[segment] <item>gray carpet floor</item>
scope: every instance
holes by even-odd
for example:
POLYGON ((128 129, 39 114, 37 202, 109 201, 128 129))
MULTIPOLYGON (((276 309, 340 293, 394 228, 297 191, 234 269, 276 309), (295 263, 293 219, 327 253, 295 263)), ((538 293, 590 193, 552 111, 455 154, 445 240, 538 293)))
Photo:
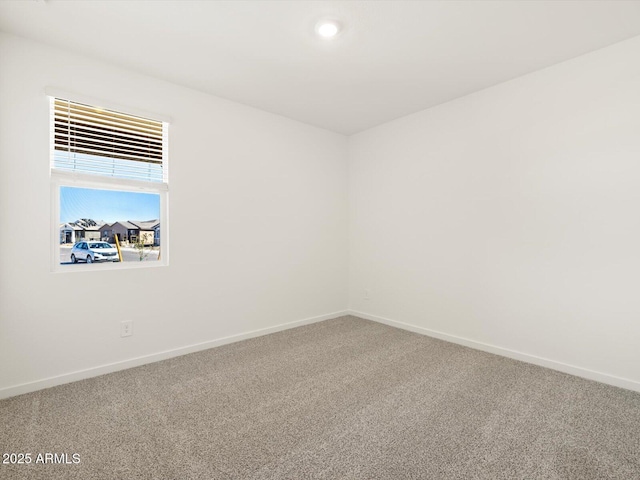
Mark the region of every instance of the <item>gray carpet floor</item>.
POLYGON ((353 317, 344 317, 0 401, 0 452, 79 453, 80 464, 0 465, 0 479, 247 479, 626 479, 640 479, 640 394, 586 380, 353 317))

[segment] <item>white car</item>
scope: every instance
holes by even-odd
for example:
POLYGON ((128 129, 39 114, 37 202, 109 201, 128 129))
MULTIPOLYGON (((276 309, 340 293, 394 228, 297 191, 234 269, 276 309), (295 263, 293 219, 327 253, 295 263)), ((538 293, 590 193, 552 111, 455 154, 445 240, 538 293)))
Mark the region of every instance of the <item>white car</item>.
POLYGON ((90 263, 102 261, 119 261, 118 252, 116 248, 107 242, 93 241, 80 241, 74 245, 71 251, 71 259, 72 263, 76 263, 80 260, 90 263))

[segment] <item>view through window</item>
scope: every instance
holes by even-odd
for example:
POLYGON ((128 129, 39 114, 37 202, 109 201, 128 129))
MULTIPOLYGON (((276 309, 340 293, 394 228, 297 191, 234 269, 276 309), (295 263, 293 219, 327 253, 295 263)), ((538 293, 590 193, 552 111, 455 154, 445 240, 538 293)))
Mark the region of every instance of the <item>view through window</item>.
POLYGON ((128 262, 155 261, 159 260, 161 241, 160 203, 160 194, 68 187, 60 187, 60 264, 72 264, 102 262, 128 262))

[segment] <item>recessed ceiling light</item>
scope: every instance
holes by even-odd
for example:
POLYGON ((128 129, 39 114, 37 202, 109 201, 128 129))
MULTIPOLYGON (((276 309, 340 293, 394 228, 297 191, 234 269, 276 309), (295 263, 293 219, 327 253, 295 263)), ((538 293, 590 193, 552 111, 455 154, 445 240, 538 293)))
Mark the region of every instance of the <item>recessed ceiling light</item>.
POLYGON ((340 29, 340 25, 335 21, 329 21, 325 20, 318 23, 316 27, 316 31, 318 35, 322 37, 327 39, 335 37, 339 33, 340 29))

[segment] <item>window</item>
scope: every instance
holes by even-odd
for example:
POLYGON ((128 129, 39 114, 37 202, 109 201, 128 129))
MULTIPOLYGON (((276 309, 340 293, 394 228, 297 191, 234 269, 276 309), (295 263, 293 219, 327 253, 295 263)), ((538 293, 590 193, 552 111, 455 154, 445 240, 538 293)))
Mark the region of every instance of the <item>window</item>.
POLYGON ((50 95, 51 158, 50 163, 52 187, 52 267, 56 271, 110 268, 91 264, 107 264, 114 268, 168 265, 167 230, 168 176, 167 165, 167 122, 155 119, 153 115, 139 115, 96 106, 98 102, 75 101, 58 95, 50 95))

